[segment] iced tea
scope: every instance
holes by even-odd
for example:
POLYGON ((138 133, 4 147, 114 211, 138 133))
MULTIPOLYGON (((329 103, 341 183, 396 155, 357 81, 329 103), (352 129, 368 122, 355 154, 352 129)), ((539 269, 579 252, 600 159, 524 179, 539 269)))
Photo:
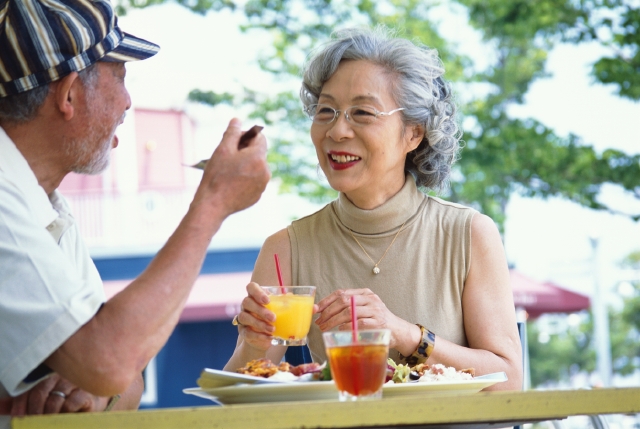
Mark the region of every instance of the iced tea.
POLYGON ((386 376, 389 338, 390 334, 389 330, 364 330, 358 332, 357 341, 353 341, 352 332, 328 332, 323 334, 332 377, 340 394, 340 400, 375 399, 380 398, 382 394, 382 389, 386 376))

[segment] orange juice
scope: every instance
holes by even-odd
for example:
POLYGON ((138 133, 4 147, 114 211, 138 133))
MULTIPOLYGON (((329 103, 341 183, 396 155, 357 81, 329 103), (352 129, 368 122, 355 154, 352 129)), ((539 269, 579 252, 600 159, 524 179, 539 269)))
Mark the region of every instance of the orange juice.
POLYGON ((276 318, 274 324, 275 330, 272 341, 272 345, 302 345, 306 344, 306 338, 310 328, 312 316, 315 293, 315 287, 303 286, 286 286, 281 288, 273 287, 263 287, 269 294, 270 303, 264 306, 275 314, 276 318))
POLYGON ((273 336, 285 339, 294 340, 298 340, 306 337, 310 328, 314 298, 310 296, 303 296, 289 294, 270 296, 270 303, 265 306, 276 314, 275 329, 273 336))
POLYGON ((334 347, 327 347, 328 358, 332 376, 339 391, 345 392, 355 397, 375 395, 380 391, 386 377, 388 350, 388 346, 383 344, 357 344, 334 347))

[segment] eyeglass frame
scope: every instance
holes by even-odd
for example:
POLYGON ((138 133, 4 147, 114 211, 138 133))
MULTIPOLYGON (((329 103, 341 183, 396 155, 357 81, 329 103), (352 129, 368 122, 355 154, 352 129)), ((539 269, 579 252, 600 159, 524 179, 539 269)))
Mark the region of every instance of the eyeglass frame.
POLYGON ((378 111, 375 107, 366 105, 356 105, 350 106, 345 109, 336 109, 331 106, 327 104, 321 103, 314 103, 307 106, 303 109, 305 113, 313 123, 320 125, 328 125, 334 122, 340 115, 340 113, 344 112, 345 117, 348 123, 352 125, 359 126, 365 126, 371 124, 366 124, 360 123, 353 121, 351 117, 347 112, 354 108, 361 107, 365 107, 373 109, 375 113, 375 120, 377 120, 379 116, 389 116, 398 111, 407 110, 403 107, 397 108, 387 112, 378 111), (316 122, 314 119, 315 115, 310 117, 310 109, 315 106, 317 111, 317 106, 326 106, 334 111, 334 117, 330 121, 326 122, 316 122))

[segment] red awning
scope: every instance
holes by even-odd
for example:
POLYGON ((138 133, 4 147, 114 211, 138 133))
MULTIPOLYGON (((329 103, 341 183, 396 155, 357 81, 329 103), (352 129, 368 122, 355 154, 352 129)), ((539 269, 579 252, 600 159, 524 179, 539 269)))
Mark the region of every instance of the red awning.
MULTIPOLYGON (((180 322, 223 320, 230 320, 239 312, 242 299, 246 296, 246 285, 250 282, 251 272, 239 272, 237 273, 206 274, 201 275, 197 278, 180 317, 180 322)), ((126 287, 133 280, 122 280, 118 281, 104 281, 105 293, 108 299, 126 287)))
MULTIPOLYGON (((199 275, 196 281, 180 318, 181 322, 231 319, 234 315, 238 313, 241 301, 246 295, 246 286, 252 276, 250 272, 199 275)), ((531 318, 535 318, 544 313, 568 313, 588 309, 590 305, 590 300, 587 296, 567 290, 550 282, 542 283, 529 278, 516 270, 512 269, 510 274, 515 306, 526 310, 531 318)), ((105 292, 108 299, 129 284, 132 280, 104 281, 105 292)))
POLYGON ((590 300, 588 296, 571 291, 549 282, 542 283, 534 280, 511 268, 510 272, 511 284, 513 292, 514 303, 517 308, 524 308, 531 318, 535 318, 544 313, 570 313, 588 309, 590 306, 590 300))

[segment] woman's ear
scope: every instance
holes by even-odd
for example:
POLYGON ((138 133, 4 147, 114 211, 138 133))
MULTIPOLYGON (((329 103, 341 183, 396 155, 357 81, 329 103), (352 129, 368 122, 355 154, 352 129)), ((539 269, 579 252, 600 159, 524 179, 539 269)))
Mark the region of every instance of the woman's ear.
POLYGON ((408 153, 416 149, 425 137, 425 132, 423 127, 419 125, 414 125, 408 127, 407 139, 408 153))
POLYGON ((56 109, 63 115, 64 120, 68 120, 72 119, 75 113, 76 105, 78 94, 80 80, 78 78, 78 72, 73 72, 61 79, 55 82, 54 93, 56 109))

